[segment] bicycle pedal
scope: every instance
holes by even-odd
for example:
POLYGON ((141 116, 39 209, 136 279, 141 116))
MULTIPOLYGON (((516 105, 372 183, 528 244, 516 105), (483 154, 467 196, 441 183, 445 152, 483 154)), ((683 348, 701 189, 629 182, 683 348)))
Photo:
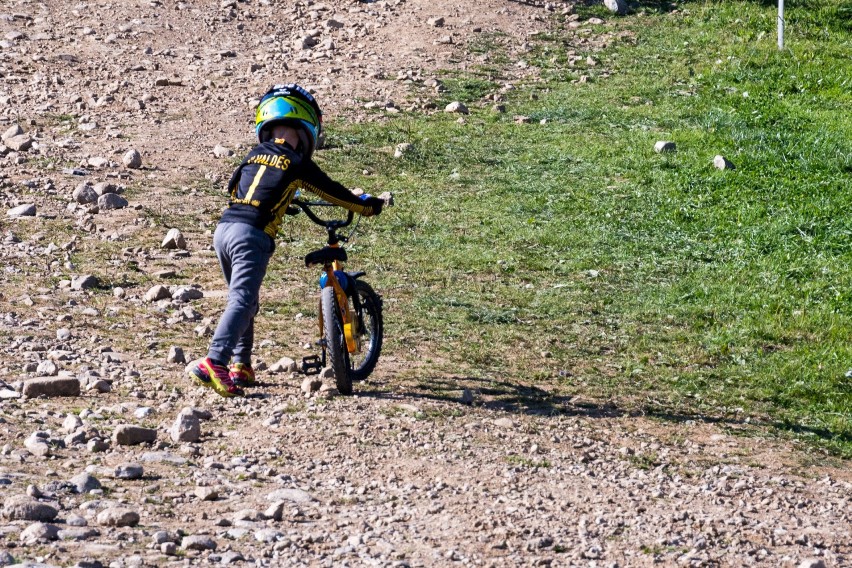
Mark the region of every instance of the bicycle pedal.
POLYGON ((319 374, 322 369, 322 362, 319 356, 313 355, 309 356, 303 357, 302 362, 301 369, 304 374, 309 375, 319 374))

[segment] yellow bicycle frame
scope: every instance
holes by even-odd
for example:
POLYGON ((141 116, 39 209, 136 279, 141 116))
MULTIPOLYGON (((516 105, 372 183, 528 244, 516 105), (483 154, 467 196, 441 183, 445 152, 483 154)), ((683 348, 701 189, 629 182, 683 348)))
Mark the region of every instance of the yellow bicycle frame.
MULTIPOLYGON (((344 334, 348 353, 355 353, 360 351, 360 343, 356 329, 357 323, 353 317, 352 310, 347 296, 335 275, 335 270, 343 270, 343 264, 339 261, 335 260, 330 266, 326 265, 324 269, 327 275, 327 286, 330 284, 333 288, 339 305, 344 329, 344 334)), ((320 301, 319 318, 319 328, 320 338, 323 334, 323 328, 322 307, 320 301)), ((336 249, 338 245, 328 245, 336 249)))

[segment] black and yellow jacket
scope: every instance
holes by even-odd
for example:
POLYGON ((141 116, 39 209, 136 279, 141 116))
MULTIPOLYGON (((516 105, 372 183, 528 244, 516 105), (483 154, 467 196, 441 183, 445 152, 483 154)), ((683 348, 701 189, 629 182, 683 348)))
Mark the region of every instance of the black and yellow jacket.
POLYGON ((306 190, 329 202, 360 214, 369 215, 375 213, 369 202, 354 195, 343 185, 331 179, 311 159, 303 160, 282 138, 260 144, 253 149, 234 172, 228 185, 230 199, 228 207, 223 213, 220 222, 242 222, 261 229, 275 239, 284 214, 298 190, 306 190))

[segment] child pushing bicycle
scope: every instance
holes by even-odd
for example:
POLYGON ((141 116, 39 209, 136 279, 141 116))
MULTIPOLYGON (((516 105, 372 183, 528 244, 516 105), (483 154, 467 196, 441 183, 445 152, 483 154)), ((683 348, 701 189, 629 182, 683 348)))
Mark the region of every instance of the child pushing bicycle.
POLYGON ((275 246, 275 238, 283 218, 298 190, 306 190, 329 202, 365 216, 378 215, 385 201, 365 194, 357 196, 327 176, 311 159, 322 128, 322 112, 314 97, 297 84, 274 85, 262 98, 256 110, 256 131, 258 142, 234 172, 228 185, 230 199, 214 233, 214 245, 228 289, 227 305, 211 340, 206 357, 187 371, 190 377, 224 397, 244 396, 244 388, 256 382, 251 360, 254 337, 254 320, 259 308, 259 291, 275 246))

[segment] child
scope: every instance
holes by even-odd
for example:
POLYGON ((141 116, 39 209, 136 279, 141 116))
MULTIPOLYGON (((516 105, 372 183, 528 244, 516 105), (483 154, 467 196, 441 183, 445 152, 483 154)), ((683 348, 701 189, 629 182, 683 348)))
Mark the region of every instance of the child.
POLYGON ((299 85, 274 85, 262 98, 256 111, 256 131, 259 142, 234 172, 228 186, 231 197, 214 233, 214 245, 229 290, 227 304, 210 344, 207 356, 187 372, 190 377, 225 397, 244 396, 243 387, 252 385, 256 381, 251 362, 254 334, 254 318, 259 308, 259 290, 275 245, 275 238, 282 220, 297 190, 307 190, 330 202, 366 216, 380 214, 384 201, 368 195, 355 196, 342 185, 330 179, 311 159, 321 128, 321 111, 313 96, 299 85))

